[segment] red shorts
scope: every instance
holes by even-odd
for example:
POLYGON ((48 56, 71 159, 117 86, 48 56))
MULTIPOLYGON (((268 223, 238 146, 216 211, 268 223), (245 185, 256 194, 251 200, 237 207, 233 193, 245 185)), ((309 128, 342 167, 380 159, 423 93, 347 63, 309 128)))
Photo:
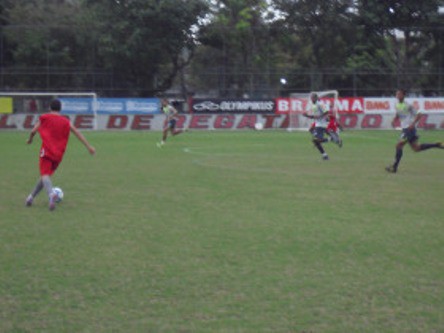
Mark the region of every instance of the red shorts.
POLYGON ((39 165, 40 169, 40 174, 41 176, 48 175, 50 176, 55 172, 59 165, 61 161, 55 161, 50 159, 46 157, 40 157, 39 165))

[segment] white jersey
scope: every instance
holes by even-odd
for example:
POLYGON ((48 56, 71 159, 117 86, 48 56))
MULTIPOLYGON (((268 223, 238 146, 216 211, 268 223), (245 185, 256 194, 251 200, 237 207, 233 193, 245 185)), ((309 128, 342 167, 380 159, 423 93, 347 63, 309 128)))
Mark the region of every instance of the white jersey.
POLYGON ((319 127, 326 128, 328 124, 327 117, 326 118, 327 111, 326 111, 324 106, 318 101, 319 102, 314 103, 311 108, 312 110, 312 115, 316 117, 321 117, 316 119, 315 120, 315 127, 319 127))
POLYGON ((167 106, 162 106, 161 108, 164 114, 166 115, 168 121, 176 117, 177 111, 174 107, 170 105, 165 105, 167 106))
POLYGON ((400 121, 401 128, 405 129, 409 127, 413 122, 416 116, 419 112, 411 105, 405 102, 405 101, 403 102, 398 102, 395 106, 396 114, 400 121))

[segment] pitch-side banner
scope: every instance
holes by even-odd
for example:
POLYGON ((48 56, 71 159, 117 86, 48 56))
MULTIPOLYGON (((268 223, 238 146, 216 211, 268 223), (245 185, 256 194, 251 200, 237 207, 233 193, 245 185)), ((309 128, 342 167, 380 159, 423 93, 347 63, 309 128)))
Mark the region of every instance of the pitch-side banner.
POLYGON ((160 113, 160 101, 156 98, 97 98, 95 106, 92 98, 61 98, 62 106, 62 114, 94 114, 94 105, 96 109, 97 114, 153 114, 160 113))
MULTIPOLYGON (((263 124, 265 129, 287 129, 289 125, 289 116, 284 114, 182 114, 178 116, 177 129, 189 128, 191 131, 196 130, 253 130, 255 124, 259 122, 263 124)), ((145 115, 129 115, 125 114, 113 115, 98 115, 96 120, 92 114, 77 115, 69 115, 71 122, 81 130, 91 130, 95 128, 99 130, 127 131, 132 130, 146 130, 161 131, 165 123, 165 117, 159 114, 145 115)), ((345 129, 391 129, 392 114, 382 112, 369 114, 342 114, 338 116, 339 121, 345 129)), ((30 114, 2 114, 0 118, 0 130, 30 130, 38 119, 38 115, 30 114)), ((423 116, 418 124, 418 128, 435 130, 444 128, 444 113, 428 113, 423 116)), ((292 118, 291 123, 293 128, 306 128, 311 124, 308 119, 299 114, 292 118)))
MULTIPOLYGON (((339 98, 335 100, 331 98, 321 98, 321 104, 323 104, 328 111, 333 108, 340 113, 364 113, 364 98, 360 97, 353 97, 351 98, 339 98)), ((276 113, 280 114, 297 113, 309 112, 311 108, 311 104, 307 98, 277 98, 276 101, 276 113)))
MULTIPOLYGON (((358 114, 361 113, 371 114, 376 113, 393 113, 397 102, 396 98, 374 98, 350 97, 348 98, 339 98, 336 100, 330 99, 332 98, 321 99, 321 103, 329 110, 334 106, 334 109, 338 111, 339 114, 348 113, 358 114)), ((276 113, 280 114, 309 112, 311 106, 308 99, 296 98, 278 98, 276 101, 276 113)), ((412 104, 418 110, 425 113, 444 113, 444 98, 441 97, 437 98, 406 98, 407 102, 412 104)))
MULTIPOLYGON (((406 98, 406 102, 411 104, 418 110, 424 113, 430 114, 435 113, 444 113, 444 98, 406 98)), ((385 113, 394 112, 397 101, 395 98, 364 98, 364 103, 363 108, 365 113, 385 113)))
POLYGON ((249 99, 202 99, 194 99, 190 101, 190 109, 192 113, 220 113, 218 114, 227 113, 274 113, 275 111, 275 99, 261 99, 257 100, 249 99))

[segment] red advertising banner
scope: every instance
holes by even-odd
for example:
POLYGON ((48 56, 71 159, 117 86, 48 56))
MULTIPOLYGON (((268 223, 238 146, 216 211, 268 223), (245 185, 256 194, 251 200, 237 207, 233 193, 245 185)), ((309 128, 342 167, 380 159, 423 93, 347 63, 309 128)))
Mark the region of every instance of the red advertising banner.
MULTIPOLYGON (((364 113, 364 98, 360 97, 353 97, 351 98, 339 98, 335 100, 331 98, 327 98, 321 99, 321 103, 325 103, 324 104, 327 110, 331 109, 333 107, 340 113, 364 113)), ((304 98, 277 98, 276 101, 276 113, 280 114, 295 113, 301 113, 310 111, 311 104, 308 99, 304 98)))

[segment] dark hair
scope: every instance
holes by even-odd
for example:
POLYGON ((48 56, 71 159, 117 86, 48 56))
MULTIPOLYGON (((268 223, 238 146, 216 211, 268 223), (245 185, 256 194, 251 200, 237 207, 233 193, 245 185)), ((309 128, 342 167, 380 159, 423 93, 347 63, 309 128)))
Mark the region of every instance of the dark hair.
POLYGON ((61 104, 60 100, 56 99, 55 99, 51 101, 50 106, 50 110, 53 111, 60 111, 61 109, 61 104))
POLYGON ((405 96, 406 94, 406 89, 400 88, 396 90, 399 91, 405 96))

